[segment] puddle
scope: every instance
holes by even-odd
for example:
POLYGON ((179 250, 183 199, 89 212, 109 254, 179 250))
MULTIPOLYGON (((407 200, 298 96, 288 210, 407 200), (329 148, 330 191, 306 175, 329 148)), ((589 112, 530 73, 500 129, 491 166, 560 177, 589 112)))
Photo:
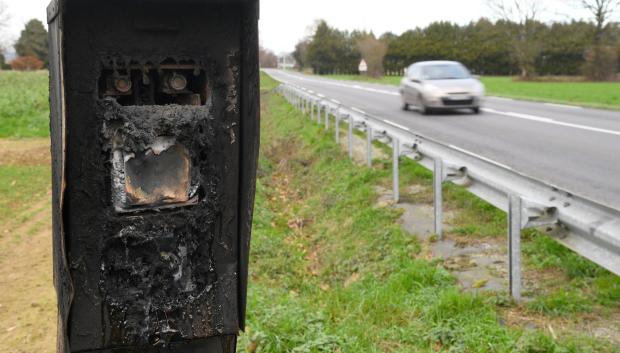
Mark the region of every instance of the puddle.
MULTIPOLYGON (((392 189, 376 185, 375 190, 378 196, 375 207, 394 207, 403 211, 399 221, 405 231, 418 237, 426 250, 430 258, 440 258, 445 260, 444 266, 454 275, 462 288, 469 291, 507 291, 508 285, 507 257, 505 246, 497 244, 486 243, 468 244, 464 245, 454 240, 447 238, 438 242, 434 234, 434 206, 423 203, 415 203, 416 195, 422 194, 427 191, 425 187, 420 185, 412 185, 401 190, 409 202, 401 201, 398 205, 394 202, 392 189)), ((353 161, 358 164, 366 164, 367 139, 353 134, 353 161)), ((392 157, 379 149, 373 146, 373 159, 389 159, 392 157)), ((449 232, 450 228, 449 222, 455 215, 451 212, 444 210, 444 231, 449 232)), ((346 151, 348 147, 346 129, 341 129, 340 145, 346 151)))
POLYGON ((445 259, 444 267, 452 272, 457 279, 460 286, 465 289, 475 291, 481 290, 502 291, 507 290, 507 264, 505 251, 499 247, 495 245, 483 243, 471 246, 461 247, 453 240, 447 239, 446 240, 438 241, 430 245, 430 250, 434 258, 440 258, 445 259))
MULTIPOLYGON (((432 205, 403 202, 394 205, 392 190, 378 185, 375 190, 378 196, 376 203, 376 207, 394 207, 403 211, 402 215, 399 221, 405 231, 418 237, 431 259, 445 259, 444 266, 453 274, 462 288, 466 290, 475 292, 482 291, 506 291, 508 287, 508 281, 507 258, 505 246, 493 243, 464 243, 448 238, 437 240, 434 234, 434 209, 432 205)), ((444 231, 450 231, 449 221, 453 217, 453 213, 444 211, 444 231)), ((407 187, 407 193, 413 195, 423 193, 425 189, 421 186, 407 187)))

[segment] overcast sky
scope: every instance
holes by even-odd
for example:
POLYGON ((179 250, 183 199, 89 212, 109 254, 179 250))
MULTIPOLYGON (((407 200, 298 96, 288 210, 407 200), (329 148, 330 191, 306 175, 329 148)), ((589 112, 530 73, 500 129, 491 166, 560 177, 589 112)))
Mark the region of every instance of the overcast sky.
MULTIPOLYGON (((488 0, 261 0, 261 14, 260 33, 262 45, 278 53, 292 51, 298 40, 304 37, 308 27, 318 19, 326 19, 329 24, 345 30, 360 29, 371 30, 378 35, 388 31, 399 34, 406 30, 420 26, 425 26, 434 21, 444 20, 464 24, 481 17, 491 17, 492 13, 486 4, 488 0)), ((45 23, 47 0, 0 0, 7 4, 12 17, 9 28, 9 37, 16 40, 25 23, 32 18, 39 18, 45 23)), ((544 21, 573 19, 585 18, 588 14, 571 6, 578 0, 539 0, 545 10, 541 17, 544 21)))

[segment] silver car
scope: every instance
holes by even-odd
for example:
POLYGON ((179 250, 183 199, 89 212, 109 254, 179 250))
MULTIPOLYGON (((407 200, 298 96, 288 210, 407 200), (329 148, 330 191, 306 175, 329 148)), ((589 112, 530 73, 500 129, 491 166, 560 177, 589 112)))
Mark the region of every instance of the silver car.
POLYGON ((484 98, 485 90, 483 84, 476 78, 472 76, 465 66, 460 63, 451 61, 427 61, 416 63, 410 66, 401 82, 400 90, 403 110, 407 110, 411 107, 417 108, 422 114, 426 114, 432 110, 444 110, 471 109, 475 114, 479 113, 484 98))

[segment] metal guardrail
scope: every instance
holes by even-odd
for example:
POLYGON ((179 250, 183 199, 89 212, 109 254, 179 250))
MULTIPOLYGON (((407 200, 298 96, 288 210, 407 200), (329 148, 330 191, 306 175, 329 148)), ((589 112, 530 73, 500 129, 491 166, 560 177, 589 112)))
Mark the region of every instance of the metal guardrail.
POLYGON ((350 108, 300 87, 286 83, 279 86, 279 92, 298 109, 329 129, 330 115, 334 117, 335 137, 338 143, 340 138, 340 122, 348 123, 348 154, 352 157, 353 129, 364 131, 367 137, 367 161, 370 166, 372 162, 372 142, 376 140, 392 144, 393 154, 393 187, 394 201, 399 202, 399 161, 401 156, 415 160, 433 172, 435 232, 440 239, 443 233, 442 186, 443 182, 449 181, 464 187, 474 194, 508 213, 508 227, 509 283, 511 295, 518 301, 521 297, 521 230, 529 228, 543 228, 548 235, 567 247, 614 273, 620 276, 620 211, 564 190, 548 183, 526 175, 506 166, 470 152, 425 136, 381 118, 350 108))

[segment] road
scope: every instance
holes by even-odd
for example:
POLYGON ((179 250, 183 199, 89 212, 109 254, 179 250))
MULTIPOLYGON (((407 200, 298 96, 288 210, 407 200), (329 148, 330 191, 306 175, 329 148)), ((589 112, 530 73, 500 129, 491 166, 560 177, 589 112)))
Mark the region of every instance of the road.
POLYGON ((487 96, 482 114, 476 115, 466 112, 460 112, 423 116, 417 112, 402 111, 398 88, 394 86, 327 79, 288 71, 266 70, 268 74, 277 80, 303 87, 350 107, 406 127, 418 133, 482 156, 530 176, 555 185, 562 189, 620 210, 620 112, 584 108, 572 106, 522 101, 487 96))

